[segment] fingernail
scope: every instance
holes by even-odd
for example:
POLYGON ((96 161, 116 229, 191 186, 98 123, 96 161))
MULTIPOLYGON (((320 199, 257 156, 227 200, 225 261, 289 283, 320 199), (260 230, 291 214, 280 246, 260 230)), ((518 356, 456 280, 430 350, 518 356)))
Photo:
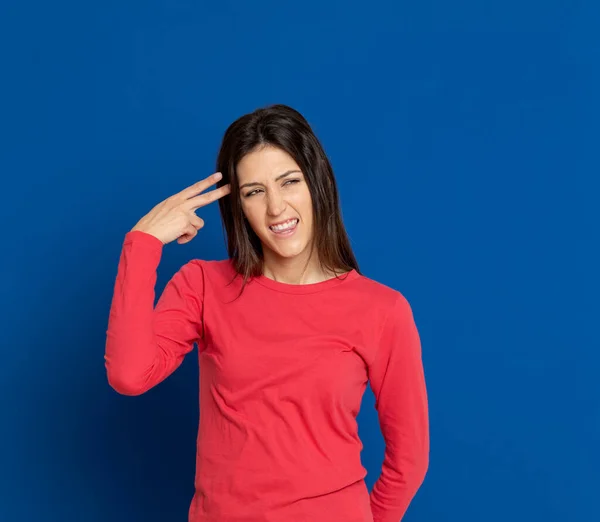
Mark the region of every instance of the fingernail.
POLYGON ((219 172, 215 174, 215 179, 220 180, 222 178, 222 174, 219 172))

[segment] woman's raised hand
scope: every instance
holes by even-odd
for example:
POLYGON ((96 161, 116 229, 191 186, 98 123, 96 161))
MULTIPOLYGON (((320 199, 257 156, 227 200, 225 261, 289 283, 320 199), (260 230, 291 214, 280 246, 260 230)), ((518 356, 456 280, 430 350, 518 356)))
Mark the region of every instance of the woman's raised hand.
POLYGON ((132 231, 137 230, 145 232, 154 236, 166 244, 170 243, 176 239, 179 244, 187 243, 193 239, 204 225, 204 220, 195 214, 195 210, 204 206, 230 193, 230 186, 229 184, 202 194, 207 188, 219 181, 222 177, 221 173, 217 172, 159 203, 133 227, 132 231))

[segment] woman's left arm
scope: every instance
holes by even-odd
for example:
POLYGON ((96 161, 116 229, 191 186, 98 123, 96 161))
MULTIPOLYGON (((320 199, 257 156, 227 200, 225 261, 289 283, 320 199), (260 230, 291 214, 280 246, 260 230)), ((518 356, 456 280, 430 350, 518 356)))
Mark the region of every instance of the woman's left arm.
POLYGON ((422 359, 420 338, 409 302, 399 293, 398 298, 383 324, 376 355, 368 370, 381 430, 385 443, 385 452, 381 473, 370 494, 371 506, 374 522, 400 522, 425 477, 429 462, 429 426, 427 393, 422 359))

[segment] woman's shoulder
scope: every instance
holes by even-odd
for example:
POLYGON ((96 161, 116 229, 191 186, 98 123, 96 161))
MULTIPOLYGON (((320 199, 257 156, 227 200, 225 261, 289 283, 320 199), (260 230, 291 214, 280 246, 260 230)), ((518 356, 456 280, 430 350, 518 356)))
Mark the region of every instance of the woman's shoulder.
POLYGON ((236 278, 236 274, 232 264, 229 259, 215 259, 193 258, 181 266, 173 278, 175 280, 191 289, 203 298, 205 298, 209 295, 229 295, 232 288, 236 286, 231 284, 236 278))
POLYGON ((206 270, 226 271, 233 270, 232 260, 228 258, 222 259, 213 259, 197 258, 193 258, 187 263, 198 266, 206 270))
POLYGON ((404 306, 409 303, 402 291, 397 288, 397 284, 386 283, 362 274, 355 281, 354 286, 359 298, 363 300, 364 304, 370 307, 375 308, 380 312, 391 309, 397 306, 404 306))
POLYGON ((228 278, 230 279, 236 275, 233 265, 230 259, 209 259, 193 258, 181 268, 203 275, 203 277, 212 279, 217 278, 228 278))
POLYGON ((392 283, 385 283, 375 278, 362 274, 355 280, 357 284, 363 292, 370 294, 379 299, 386 300, 390 300, 394 301, 402 295, 400 291, 393 286, 392 283))

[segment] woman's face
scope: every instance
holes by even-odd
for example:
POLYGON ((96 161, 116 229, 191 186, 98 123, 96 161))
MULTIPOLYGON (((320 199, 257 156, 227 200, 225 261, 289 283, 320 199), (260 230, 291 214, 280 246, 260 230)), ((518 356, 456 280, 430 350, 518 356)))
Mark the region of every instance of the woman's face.
POLYGON ((278 148, 269 145, 244 156, 237 166, 238 183, 242 209, 250 225, 261 241, 264 252, 270 251, 279 257, 292 258, 308 252, 313 236, 313 214, 312 201, 306 180, 298 165, 290 155, 278 148))

